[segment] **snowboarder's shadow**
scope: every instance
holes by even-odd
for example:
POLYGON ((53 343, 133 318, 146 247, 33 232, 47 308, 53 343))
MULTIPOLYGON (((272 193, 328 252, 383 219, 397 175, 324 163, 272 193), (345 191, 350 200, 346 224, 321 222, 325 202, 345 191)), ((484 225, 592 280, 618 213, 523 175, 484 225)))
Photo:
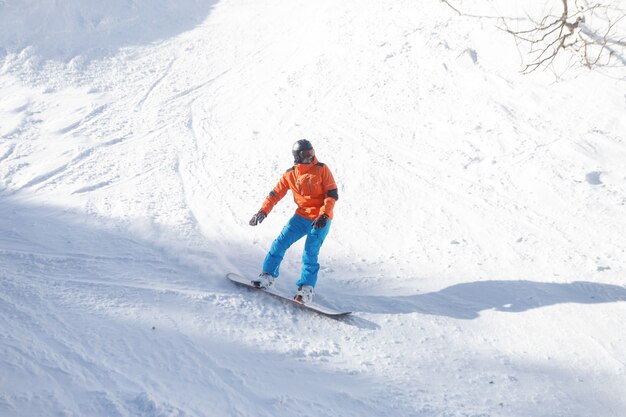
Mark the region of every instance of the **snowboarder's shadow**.
POLYGON ((343 306, 354 311, 381 314, 417 313, 444 316, 460 319, 475 319, 484 311, 490 310, 515 313, 563 303, 593 304, 626 301, 626 288, 616 285, 579 281, 568 283, 555 283, 521 280, 499 280, 495 281, 479 281, 459 284, 448 287, 436 292, 406 296, 364 296, 352 298, 350 304, 343 306))

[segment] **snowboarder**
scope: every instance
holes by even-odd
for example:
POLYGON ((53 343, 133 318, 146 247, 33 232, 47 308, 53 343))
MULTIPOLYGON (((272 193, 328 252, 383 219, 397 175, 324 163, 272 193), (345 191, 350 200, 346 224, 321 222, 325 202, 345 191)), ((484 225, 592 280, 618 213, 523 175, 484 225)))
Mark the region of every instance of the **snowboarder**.
POLYGON ((290 188, 298 208, 295 213, 272 244, 263 264, 262 273, 251 283, 257 287, 266 288, 270 287, 279 275, 279 267, 288 248, 305 235, 306 239, 302 260, 303 265, 300 278, 297 282, 298 289, 294 298, 298 302, 307 303, 312 301, 319 269, 318 256, 321 246, 329 231, 333 215, 333 208, 338 198, 337 186, 328 166, 318 161, 311 142, 303 138, 293 144, 292 151, 295 165, 286 171, 264 201, 260 210, 252 218, 248 224, 255 226, 263 221, 273 208, 285 195, 290 188))

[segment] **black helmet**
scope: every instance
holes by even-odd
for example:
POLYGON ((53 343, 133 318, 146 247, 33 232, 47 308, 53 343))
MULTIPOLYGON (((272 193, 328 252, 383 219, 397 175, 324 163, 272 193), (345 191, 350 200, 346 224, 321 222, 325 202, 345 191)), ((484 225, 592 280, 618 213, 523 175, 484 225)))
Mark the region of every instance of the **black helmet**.
POLYGON ((307 163, 311 163, 315 155, 315 152, 311 143, 311 142, 305 139, 301 139, 294 143, 292 149, 292 153, 294 157, 294 164, 307 163))

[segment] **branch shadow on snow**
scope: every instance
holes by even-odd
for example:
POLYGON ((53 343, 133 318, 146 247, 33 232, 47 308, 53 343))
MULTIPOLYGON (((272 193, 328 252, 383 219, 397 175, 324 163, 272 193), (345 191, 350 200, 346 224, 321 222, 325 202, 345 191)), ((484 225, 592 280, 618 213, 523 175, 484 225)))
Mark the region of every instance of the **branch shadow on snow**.
POLYGON ((68 60, 78 55, 88 58, 101 57, 111 54, 123 47, 149 44, 156 41, 170 38, 189 30, 203 22, 219 0, 135 0, 129 1, 113 0, 104 2, 97 0, 68 0, 61 7, 55 2, 17 2, 5 4, 0 3, 0 57, 3 49, 7 52, 19 52, 27 48, 33 48, 32 53, 45 60, 68 60))
POLYGON ((380 314, 417 313, 444 316, 459 319, 477 319, 483 311, 494 311, 516 313, 553 305, 570 303, 581 304, 594 304, 626 301, 626 288, 621 286, 583 281, 576 281, 568 283, 554 283, 524 280, 495 280, 464 283, 451 286, 436 292, 403 297, 385 296, 370 296, 352 297, 352 303, 345 306, 355 311, 380 314))
POLYGON ((193 293, 225 292, 236 294, 237 290, 223 278, 227 257, 222 251, 228 247, 234 252, 242 250, 236 243, 205 241, 202 246, 195 245, 181 238, 165 227, 148 220, 136 219, 128 221, 106 219, 82 213, 75 209, 20 202, 10 197, 0 196, 0 276, 18 280, 27 277, 29 282, 38 282, 42 284, 71 282, 80 285, 107 285, 124 291, 128 289, 153 289, 157 294, 169 291, 182 294, 193 293))

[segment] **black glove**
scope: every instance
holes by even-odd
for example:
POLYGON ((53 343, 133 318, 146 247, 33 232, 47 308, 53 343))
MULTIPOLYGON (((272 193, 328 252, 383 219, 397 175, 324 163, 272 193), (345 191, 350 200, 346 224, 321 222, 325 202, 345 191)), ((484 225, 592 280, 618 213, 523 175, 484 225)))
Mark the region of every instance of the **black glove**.
POLYGON ((326 226, 329 216, 326 214, 321 215, 321 216, 314 220, 313 225, 314 228, 317 229, 323 228, 326 226))
POLYGON ((267 216, 267 214, 261 210, 255 214, 251 219, 249 222, 249 225, 254 226, 255 226, 263 221, 267 216))

